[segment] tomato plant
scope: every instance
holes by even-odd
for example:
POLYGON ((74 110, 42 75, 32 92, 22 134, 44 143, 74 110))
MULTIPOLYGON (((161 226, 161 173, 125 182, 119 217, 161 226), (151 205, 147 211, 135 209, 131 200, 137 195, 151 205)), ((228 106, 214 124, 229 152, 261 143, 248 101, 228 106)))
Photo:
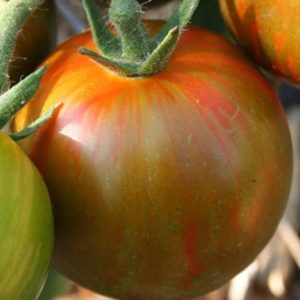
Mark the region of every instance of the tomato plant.
POLYGON ((298 43, 300 39, 300 22, 299 18, 300 8, 299 1, 290 0, 286 1, 278 1, 264 0, 260 1, 250 0, 220 0, 220 5, 224 16, 230 28, 237 39, 258 63, 270 71, 299 84, 300 80, 300 48, 298 43))
MULTIPOLYGON (((36 299, 45 280, 50 262, 53 243, 53 221, 50 200, 45 184, 36 168, 15 142, 0 130, 0 299, 23 300, 36 299)), ((38 0, 28 0, 24 1, 0 1, 0 99, 0 125, 1 129, 24 104, 30 100, 37 88, 44 69, 37 70, 9 89, 10 83, 7 74, 11 58, 15 45, 15 37, 32 11, 39 7, 42 1, 38 0)), ((10 136, 16 139, 24 137, 42 124, 44 117, 19 132, 10 136)))
MULTIPOLYGON (((220 286, 248 265, 266 244, 274 232, 286 204, 291 175, 291 149, 289 133, 284 112, 273 90, 265 79, 236 47, 221 37, 207 31, 191 27, 183 31, 177 46, 164 68, 150 75, 149 64, 138 66, 133 63, 116 60, 116 66, 111 63, 115 58, 97 56, 95 43, 89 32, 78 35, 65 42, 46 60, 47 70, 36 95, 25 108, 18 113, 13 124, 14 131, 21 129, 59 100, 64 103, 56 118, 20 144, 40 170, 48 186, 53 203, 56 226, 56 235, 53 263, 58 270, 80 284, 99 293, 123 299, 179 299, 198 296, 220 286), (78 47, 85 47, 97 62, 78 53, 78 47), (124 76, 124 64, 129 65, 128 76, 124 76)), ((140 34, 133 54, 138 57, 138 43, 143 48, 149 46, 140 34)), ((109 46, 116 45, 113 51, 119 51, 117 42, 109 36, 109 46)), ((151 31, 162 23, 151 22, 147 25, 151 31)), ((191 6, 191 2, 183 1, 179 10, 191 6)), ((176 27, 165 36, 176 37, 176 27)), ((99 21, 91 7, 88 15, 99 21)), ((173 46, 173 41, 162 39, 165 44, 173 46)), ((115 10, 112 16, 117 20, 121 20, 115 10)), ((154 58, 162 59, 158 49, 154 58)), ((135 22, 135 28, 141 25, 135 22)))
POLYGON ((54 0, 46 0, 43 4, 35 10, 25 23, 18 36, 12 60, 11 61, 9 69, 9 74, 11 82, 16 82, 33 71, 36 67, 47 55, 54 47, 56 39, 56 17, 54 0))
POLYGON ((53 240, 53 223, 49 197, 44 182, 36 169, 31 162, 19 147, 8 137, 0 132, 0 195, 0 242, 0 299, 12 299, 17 300, 32 299, 36 298, 46 277, 50 260, 53 240))

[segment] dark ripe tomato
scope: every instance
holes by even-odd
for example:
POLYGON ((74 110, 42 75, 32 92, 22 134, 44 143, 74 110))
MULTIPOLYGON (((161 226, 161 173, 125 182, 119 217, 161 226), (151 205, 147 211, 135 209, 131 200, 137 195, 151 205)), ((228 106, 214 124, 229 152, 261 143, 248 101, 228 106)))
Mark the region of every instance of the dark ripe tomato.
POLYGON ((53 222, 50 201, 46 187, 38 171, 21 149, 11 139, 0 132, 0 233, 0 299, 23 300, 27 300, 36 299, 46 278, 50 261, 53 243, 53 222))
POLYGON ((100 293, 122 299, 183 299, 203 294, 223 284, 249 264, 266 244, 274 232, 286 204, 291 176, 291 149, 289 133, 284 112, 268 82, 247 60, 236 47, 217 35, 195 28, 185 30, 165 70, 155 75, 143 78, 126 78, 103 67, 77 52, 79 46, 95 49, 89 32, 78 35, 61 45, 45 62, 48 68, 36 97, 18 114, 14 122, 14 130, 19 130, 60 100, 65 104, 56 117, 41 130, 22 142, 23 147, 37 165, 48 185, 53 202, 56 225, 56 237, 53 263, 58 270, 80 284, 100 293))
POLYGON ((56 36, 56 29, 55 20, 56 22, 55 5, 54 0, 45 0, 44 4, 33 13, 28 19, 24 25, 18 36, 12 60, 10 65, 9 72, 10 79, 12 82, 16 82, 33 71, 36 67, 49 53, 51 49, 55 46, 56 36))
POLYGON ((300 21, 299 17, 300 11, 300 2, 296 0, 288 0, 284 1, 280 0, 272 1, 274 0, 220 0, 220 4, 224 17, 237 40, 244 46, 249 53, 258 63, 272 72, 288 79, 298 84, 300 83, 300 21))

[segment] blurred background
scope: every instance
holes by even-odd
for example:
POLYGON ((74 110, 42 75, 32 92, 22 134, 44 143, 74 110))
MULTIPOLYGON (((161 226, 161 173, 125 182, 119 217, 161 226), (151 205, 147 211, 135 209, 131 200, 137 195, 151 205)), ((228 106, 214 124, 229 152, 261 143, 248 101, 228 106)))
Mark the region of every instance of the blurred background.
MULTIPOLYGON (((300 89, 274 79, 270 78, 275 87, 287 113, 291 132, 294 150, 294 174, 288 207, 275 235, 265 249, 249 267, 221 288, 207 295, 193 300, 272 300, 276 299, 285 300, 300 300, 300 241, 299 237, 300 227, 300 187, 299 183, 300 177, 300 89)), ((95 294, 78 286, 51 269, 49 276, 39 300, 109 300, 109 298, 95 294)), ((57 45, 69 37, 86 29, 87 24, 80 0, 56 0, 57 21, 57 45)), ((217 0, 202 0, 192 20, 192 24, 206 28, 230 38, 231 37, 221 17, 217 0)), ((143 4, 144 18, 153 19, 166 19, 178 4, 179 0, 169 1, 159 6, 155 0, 145 0, 143 4)), ((99 6, 104 16, 107 15, 108 0, 99 0, 99 6)))

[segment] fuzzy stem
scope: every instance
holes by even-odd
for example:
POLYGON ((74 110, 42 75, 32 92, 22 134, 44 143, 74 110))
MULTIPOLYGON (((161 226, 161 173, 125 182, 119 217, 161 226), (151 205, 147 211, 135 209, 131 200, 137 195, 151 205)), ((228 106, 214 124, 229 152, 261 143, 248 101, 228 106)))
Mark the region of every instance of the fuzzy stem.
POLYGON ((41 78, 45 71, 45 66, 30 75, 6 92, 0 96, 0 128, 2 128, 11 118, 17 112, 32 98, 36 91, 39 85, 41 78))
POLYGON ((97 47, 102 53, 105 56, 109 55, 114 57, 121 54, 121 44, 119 40, 115 38, 111 31, 110 31, 101 15, 98 11, 98 7, 93 0, 83 0, 83 6, 85 10, 91 29, 92 35, 97 47))
POLYGON ((151 54, 141 67, 139 71, 143 74, 147 75, 150 74, 150 75, 156 72, 158 72, 164 69, 168 61, 169 57, 172 53, 178 41, 179 37, 179 29, 180 28, 176 27, 171 30, 168 33, 164 39, 158 46, 151 54))
POLYGON ((119 35, 121 40, 122 50, 122 57, 127 59, 134 60, 143 60, 147 56, 150 49, 150 40, 146 29, 141 19, 141 5, 134 0, 112 0, 111 5, 109 9, 109 14, 110 20, 115 27, 119 35))
POLYGON ((121 75, 138 77, 149 76, 163 70, 167 64, 170 56, 174 50, 177 43, 184 28, 189 21, 200 0, 183 0, 155 38, 150 37, 141 19, 141 5, 135 0, 112 0, 109 10, 109 17, 112 24, 116 30, 119 37, 120 41, 111 34, 105 26, 105 23, 100 14, 96 13, 96 7, 91 0, 83 0, 84 5, 92 31, 93 36, 99 49, 102 53, 98 54, 91 50, 84 48, 80 48, 79 52, 84 55, 88 55, 92 60, 96 61, 103 66, 117 72, 121 75), (119 52, 119 44, 121 49, 119 52))
POLYGON ((171 29, 177 26, 179 27, 179 32, 181 33, 184 28, 190 20, 194 12, 199 4, 200 0, 183 0, 167 21, 163 27, 154 39, 155 43, 158 44, 162 42, 162 41, 171 29))
POLYGON ((29 15, 45 1, 43 0, 15 0, 5 1, 1 0, 0 3, 0 44, 0 89, 2 92, 7 85, 8 79, 8 75, 7 75, 10 59, 12 55, 14 48, 16 39, 21 27, 26 20, 29 15))

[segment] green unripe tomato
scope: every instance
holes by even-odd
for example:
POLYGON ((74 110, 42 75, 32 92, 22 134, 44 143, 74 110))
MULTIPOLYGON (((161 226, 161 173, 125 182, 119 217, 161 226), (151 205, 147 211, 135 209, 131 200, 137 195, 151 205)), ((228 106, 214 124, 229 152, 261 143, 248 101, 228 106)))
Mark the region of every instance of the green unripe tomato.
POLYGON ((46 278, 50 261, 53 241, 53 223, 50 203, 48 193, 44 183, 40 175, 31 162, 18 146, 7 136, 0 132, 0 299, 13 300, 31 300, 36 299, 46 278))

